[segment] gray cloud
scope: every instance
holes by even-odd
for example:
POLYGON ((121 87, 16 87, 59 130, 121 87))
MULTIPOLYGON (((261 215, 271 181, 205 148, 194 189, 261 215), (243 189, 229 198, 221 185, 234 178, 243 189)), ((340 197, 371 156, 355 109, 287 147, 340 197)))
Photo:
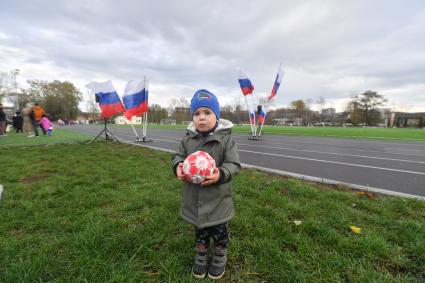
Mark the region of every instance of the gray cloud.
POLYGON ((35 78, 50 80, 59 78, 75 82, 81 88, 90 80, 112 79, 120 87, 128 80, 147 75, 151 82, 151 102, 166 105, 171 97, 189 97, 196 88, 205 87, 215 91, 227 104, 241 95, 236 79, 236 68, 242 68, 249 74, 258 94, 265 95, 271 90, 279 62, 283 62, 285 75, 282 87, 275 101, 275 106, 283 106, 298 98, 317 100, 319 96, 325 97, 331 106, 344 107, 341 103, 352 95, 370 89, 387 94, 398 104, 415 105, 417 111, 425 111, 425 38, 425 3, 421 1, 311 1, 307 2, 287 1, 156 1, 59 1, 4 1, 0 13, 0 56, 6 59, 0 61, 0 71, 6 71, 17 68, 21 70, 20 79, 35 78), (418 103, 412 102, 409 96, 423 100, 418 103))

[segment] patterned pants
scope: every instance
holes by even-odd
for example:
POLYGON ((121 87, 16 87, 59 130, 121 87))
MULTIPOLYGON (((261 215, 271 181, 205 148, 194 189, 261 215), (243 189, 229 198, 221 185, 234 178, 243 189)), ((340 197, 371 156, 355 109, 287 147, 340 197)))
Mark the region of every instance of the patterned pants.
POLYGON ((228 237, 228 222, 226 222, 221 224, 201 229, 198 229, 195 225, 196 247, 202 247, 208 249, 210 242, 210 238, 213 238, 216 247, 224 248, 224 249, 228 247, 229 240, 228 237))

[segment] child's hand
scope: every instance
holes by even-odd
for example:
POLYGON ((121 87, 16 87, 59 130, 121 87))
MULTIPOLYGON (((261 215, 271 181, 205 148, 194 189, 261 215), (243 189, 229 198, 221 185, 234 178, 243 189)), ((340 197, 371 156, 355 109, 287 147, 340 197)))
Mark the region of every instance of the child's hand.
POLYGON ((181 161, 178 165, 176 172, 177 174, 177 178, 180 180, 184 180, 183 169, 183 164, 181 161))
POLYGON ((203 186, 208 186, 213 184, 219 181, 220 177, 220 173, 218 168, 216 167, 215 167, 212 175, 211 175, 204 180, 200 185, 203 186))

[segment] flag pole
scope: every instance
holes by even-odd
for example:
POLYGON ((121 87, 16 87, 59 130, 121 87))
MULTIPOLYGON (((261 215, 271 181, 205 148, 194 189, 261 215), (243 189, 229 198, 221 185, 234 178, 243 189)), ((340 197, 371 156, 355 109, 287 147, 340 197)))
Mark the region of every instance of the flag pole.
POLYGON ((257 133, 256 129, 257 130, 255 126, 256 124, 256 120, 255 107, 253 98, 253 94, 251 94, 251 101, 252 105, 254 108, 254 117, 253 121, 254 127, 253 126, 254 130, 254 136, 252 137, 256 138, 257 137, 257 133))
MULTIPOLYGON (((142 133, 142 137, 143 141, 146 141, 146 134, 147 118, 147 114, 148 106, 145 113, 143 113, 142 133)), ((144 76, 144 82, 145 92, 148 92, 148 87, 146 85, 146 76, 144 76)), ((146 106, 148 102, 146 100, 146 106)))
POLYGON ((133 124, 133 120, 131 117, 130 124, 131 125, 133 130, 136 137, 136 141, 140 141, 140 139, 137 133, 133 124))
POLYGON ((147 139, 146 138, 147 130, 147 112, 144 113, 144 118, 143 133, 143 140, 147 139))
MULTIPOLYGON (((250 118, 250 106, 249 108, 248 102, 245 94, 244 96, 245 100, 248 111, 249 116, 250 118)), ((253 139, 254 139, 254 131, 252 123, 251 124, 251 119, 249 119, 250 123, 251 131, 253 139)))

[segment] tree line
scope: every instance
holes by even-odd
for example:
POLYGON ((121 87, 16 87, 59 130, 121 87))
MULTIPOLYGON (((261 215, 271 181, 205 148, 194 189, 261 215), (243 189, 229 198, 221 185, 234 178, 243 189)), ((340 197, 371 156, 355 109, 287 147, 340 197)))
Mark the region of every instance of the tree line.
MULTIPOLYGON (((81 114, 78 105, 83 99, 82 93, 70 82, 57 80, 50 82, 38 80, 27 80, 29 87, 25 89, 18 89, 15 84, 15 91, 4 80, 5 76, 3 74, 0 78, 0 99, 10 96, 13 96, 20 108, 28 104, 39 103, 51 116, 53 120, 59 119, 74 120, 81 114)), ((352 98, 342 113, 332 113, 332 122, 341 123, 350 123, 354 125, 376 125, 382 122, 381 111, 378 110, 387 100, 375 91, 368 90, 352 98)), ((329 114, 323 112, 326 103, 324 98, 320 97, 316 104, 320 107, 319 111, 315 111, 311 110, 312 100, 293 100, 287 108, 280 108, 269 111, 266 120, 266 124, 273 124, 275 120, 288 115, 294 119, 298 119, 302 124, 307 125, 314 123, 329 121, 329 114)), ((169 101, 169 107, 163 107, 158 104, 149 105, 149 121, 153 123, 160 123, 162 119, 173 118, 178 123, 186 122, 191 120, 190 108, 190 101, 185 98, 174 98, 169 101)), ((248 114, 239 100, 232 105, 225 105, 221 107, 221 114, 222 118, 230 120, 235 123, 248 123, 248 114)), ((99 112, 98 104, 91 99, 86 99, 87 109, 86 116, 91 117, 97 117, 99 112)), ((267 107, 269 102, 265 99, 260 99, 259 103, 267 107)))
POLYGON ((80 113, 78 106, 82 99, 82 94, 71 82, 63 81, 63 82, 56 80, 52 82, 37 80, 28 80, 27 82, 29 86, 28 88, 19 88, 15 86, 15 89, 11 88, 9 84, 5 83, 5 77, 7 76, 2 75, 0 81, 0 99, 10 98, 16 107, 23 108, 31 104, 39 103, 51 117, 54 121, 58 119, 75 120, 80 113))

